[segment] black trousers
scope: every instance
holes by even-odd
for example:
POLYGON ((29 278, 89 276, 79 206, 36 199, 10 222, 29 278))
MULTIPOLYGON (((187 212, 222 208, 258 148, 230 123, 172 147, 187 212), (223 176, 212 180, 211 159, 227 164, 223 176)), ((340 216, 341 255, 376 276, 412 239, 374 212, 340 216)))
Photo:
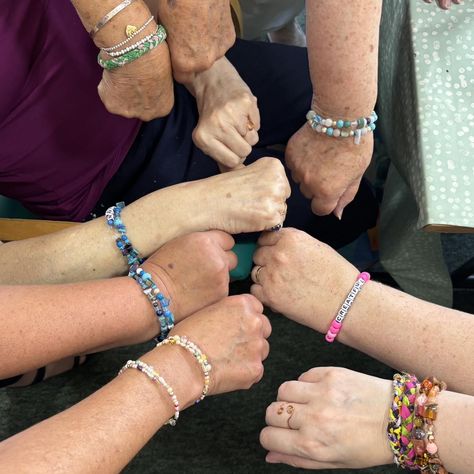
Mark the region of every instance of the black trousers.
MULTIPOLYGON (((182 182, 205 178, 219 173, 216 162, 193 145, 192 132, 198 122, 198 115, 194 99, 183 86, 175 84, 175 107, 168 117, 143 124, 138 136, 122 165, 107 187, 93 212, 97 215, 102 215, 106 208, 122 200, 129 203, 155 190, 182 182)), ((245 163, 249 164, 264 156, 272 156, 284 160, 283 153, 267 148, 277 144, 286 144, 290 138, 305 122, 306 113, 310 108, 312 93, 306 48, 302 48, 258 42, 239 41, 228 53, 228 57, 257 97, 261 116, 260 140, 245 163)), ((333 216, 319 217, 312 213, 310 203, 301 193, 288 172, 293 194, 288 202, 288 212, 285 225, 301 229, 336 248, 351 242, 367 229, 375 225, 378 209, 377 203, 368 182, 363 183, 354 201, 345 209, 342 222, 333 216)), ((256 236, 238 236, 240 240, 256 236)))

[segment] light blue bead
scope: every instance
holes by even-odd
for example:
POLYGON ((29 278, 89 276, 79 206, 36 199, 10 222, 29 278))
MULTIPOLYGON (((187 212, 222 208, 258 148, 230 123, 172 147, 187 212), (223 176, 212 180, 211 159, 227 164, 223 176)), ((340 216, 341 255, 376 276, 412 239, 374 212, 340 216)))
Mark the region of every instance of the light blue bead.
POLYGON ((374 123, 370 124, 370 127, 372 131, 374 131, 376 127, 376 125, 377 124, 374 123))
POLYGON ((322 117, 318 115, 316 115, 316 122, 319 123, 322 121, 322 117))
POLYGON ((342 128, 344 127, 344 121, 342 120, 338 120, 337 123, 337 128, 341 129, 342 128))
POLYGON ((327 128, 326 134, 329 136, 333 136, 334 130, 332 127, 328 127, 330 128, 327 128))

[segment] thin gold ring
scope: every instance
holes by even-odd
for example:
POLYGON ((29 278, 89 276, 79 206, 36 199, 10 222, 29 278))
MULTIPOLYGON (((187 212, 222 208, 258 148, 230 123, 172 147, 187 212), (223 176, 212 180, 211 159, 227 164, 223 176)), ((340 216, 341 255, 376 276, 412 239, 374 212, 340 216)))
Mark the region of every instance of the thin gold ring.
POLYGON ((258 266, 258 267, 255 273, 255 279, 257 284, 260 284, 259 275, 259 273, 263 267, 262 266, 258 266))

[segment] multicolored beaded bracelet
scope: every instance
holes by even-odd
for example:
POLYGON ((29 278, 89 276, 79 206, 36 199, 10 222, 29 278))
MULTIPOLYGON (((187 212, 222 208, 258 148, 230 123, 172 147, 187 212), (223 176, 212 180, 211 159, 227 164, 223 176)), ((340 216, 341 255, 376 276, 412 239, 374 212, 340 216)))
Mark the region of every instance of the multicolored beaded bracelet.
POLYGON ((159 343, 158 343, 156 347, 159 347, 163 345, 177 345, 181 347, 190 352, 200 365, 204 375, 204 385, 201 396, 196 402, 197 403, 201 402, 206 396, 209 390, 210 378, 210 374, 212 367, 208 361, 207 357, 200 349, 197 345, 190 341, 184 336, 182 337, 178 335, 174 335, 170 337, 159 343))
POLYGON ((369 273, 364 272, 358 275, 357 280, 349 293, 341 307, 336 316, 333 320, 327 332, 325 337, 326 341, 330 343, 334 342, 342 327, 345 318, 356 297, 361 290, 365 283, 369 281, 371 277, 369 273))
POLYGON ((394 395, 389 414, 389 422, 387 428, 388 440, 394 456, 394 461, 398 467, 412 469, 416 468, 415 462, 415 451, 411 438, 414 425, 415 402, 418 391, 419 383, 416 377, 406 373, 401 374, 395 374, 393 377, 393 389, 394 395))
POLYGON ((341 119, 335 120, 328 118, 324 118, 311 109, 306 116, 308 123, 314 131, 336 138, 343 138, 354 137, 354 143, 358 145, 361 141, 361 137, 369 133, 374 131, 376 127, 375 122, 379 119, 375 111, 372 112, 370 116, 350 121, 341 119))
POLYGON ((155 383, 160 385, 164 387, 171 399, 173 404, 174 409, 174 413, 173 417, 168 420, 166 424, 173 426, 175 426, 180 414, 180 407, 179 402, 172 388, 159 373, 156 372, 153 367, 139 360, 134 361, 130 360, 123 366, 119 373, 120 376, 124 372, 129 369, 135 369, 143 373, 155 383))
POLYGON ((132 50, 116 58, 103 60, 100 52, 98 56, 98 62, 101 67, 107 70, 113 70, 131 63, 137 60, 157 47, 165 41, 167 37, 167 32, 163 25, 158 25, 156 32, 152 35, 150 39, 132 50))
POLYGON ((146 272, 136 263, 130 267, 129 276, 135 280, 140 286, 152 305, 158 320, 160 327, 160 333, 156 340, 160 342, 167 338, 168 334, 174 326, 174 314, 169 310, 170 300, 166 298, 154 282, 150 274, 146 272))
POLYGON ((120 202, 106 210, 105 217, 106 221, 110 228, 115 229, 119 234, 115 241, 118 248, 126 260, 128 265, 130 266, 136 263, 141 264, 145 260, 141 256, 138 250, 133 247, 129 239, 128 239, 126 227, 121 220, 121 211, 125 206, 125 202, 120 202))
POLYGON ((439 393, 447 388, 446 384, 432 377, 426 379, 421 383, 419 394, 416 399, 415 410, 414 429, 412 435, 412 440, 416 456, 415 463, 418 469, 422 471, 427 471, 433 474, 447 474, 448 472, 444 466, 439 456, 438 447, 435 442, 434 429, 434 422, 437 418, 438 406, 436 400, 439 393))
POLYGON ((130 43, 132 39, 144 31, 149 24, 154 20, 154 16, 150 16, 147 20, 141 27, 137 29, 137 28, 131 25, 127 25, 126 34, 127 38, 123 41, 111 47, 101 48, 102 51, 109 53, 117 50, 129 43, 130 43))

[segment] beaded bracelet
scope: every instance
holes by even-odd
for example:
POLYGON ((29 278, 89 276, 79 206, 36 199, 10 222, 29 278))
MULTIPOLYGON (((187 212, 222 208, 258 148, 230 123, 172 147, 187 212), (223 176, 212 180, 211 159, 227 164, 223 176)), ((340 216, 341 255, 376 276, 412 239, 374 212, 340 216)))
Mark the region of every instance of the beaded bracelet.
POLYGON ((165 41, 167 37, 166 29, 162 25, 158 25, 156 32, 152 35, 150 39, 141 44, 136 48, 116 58, 103 60, 99 52, 98 58, 98 62, 101 67, 108 70, 113 70, 131 63, 137 60, 149 52, 157 47, 165 41))
POLYGON ((163 345, 177 345, 185 349, 190 352, 200 365, 204 375, 204 387, 202 393, 200 397, 196 402, 197 403, 201 402, 206 396, 209 390, 210 378, 210 374, 212 367, 208 361, 206 355, 202 353, 200 349, 197 345, 190 341, 184 336, 172 335, 174 336, 169 337, 162 342, 158 343, 156 347, 159 347, 163 345))
POLYGON ((310 110, 306 117, 309 124, 314 131, 336 138, 343 138, 354 137, 354 142, 356 145, 360 144, 361 137, 369 133, 374 131, 376 127, 375 122, 379 119, 375 111, 372 112, 370 116, 361 118, 351 121, 339 119, 340 120, 334 120, 330 118, 323 118, 314 111, 310 110))
POLYGON ((415 461, 415 452, 412 440, 412 432, 414 424, 415 406, 415 402, 419 385, 417 378, 413 375, 404 373, 393 375, 393 391, 394 395, 389 414, 389 422, 387 428, 388 440, 394 456, 394 461, 398 467, 412 469, 416 468, 415 461))
POLYGON ((333 320, 327 332, 325 337, 326 341, 330 343, 334 342, 342 327, 342 325, 346 316, 356 297, 361 290, 365 283, 369 281, 371 277, 369 273, 363 271, 357 278, 357 280, 349 293, 341 307, 336 316, 333 320))
POLYGON ((435 442, 434 429, 434 422, 437 418, 438 406, 436 400, 439 393, 447 388, 446 384, 433 377, 423 380, 420 386, 420 392, 416 399, 415 410, 414 429, 412 435, 412 439, 416 455, 415 463, 419 470, 424 471, 428 471, 433 474, 447 474, 448 472, 444 467, 438 453, 438 448, 435 442))
POLYGON ((96 25, 89 33, 92 38, 110 21, 118 14, 133 3, 136 0, 124 0, 117 6, 109 12, 103 17, 102 17, 96 25))
POLYGON ((133 247, 129 239, 128 239, 126 227, 121 220, 121 211, 125 206, 124 202, 120 202, 106 210, 105 217, 106 221, 110 228, 115 229, 119 234, 115 241, 118 248, 126 260, 128 265, 130 266, 136 263, 141 264, 145 260, 141 256, 138 250, 133 247))
POLYGON ((173 404, 174 410, 175 411, 173 417, 168 420, 166 424, 173 426, 175 426, 180 414, 180 406, 177 398, 172 388, 159 373, 156 372, 153 367, 139 360, 134 361, 130 360, 123 366, 119 373, 120 376, 124 372, 129 369, 135 369, 143 373, 155 383, 160 385, 164 387, 171 399, 173 404))
POLYGON ((143 44, 150 41, 154 36, 156 32, 151 34, 144 37, 136 42, 125 48, 119 51, 111 52, 107 52, 108 55, 114 58, 122 56, 127 53, 133 50, 137 49, 143 44))
POLYGON ((102 51, 109 53, 115 51, 123 46, 127 44, 135 37, 145 30, 148 25, 154 20, 154 16, 151 16, 141 27, 137 29, 131 25, 127 25, 126 33, 127 39, 111 47, 101 48, 102 51), (132 31, 133 28, 133 33, 132 31))
POLYGON ((174 326, 174 314, 169 310, 170 300, 166 298, 153 281, 151 275, 143 270, 136 262, 130 268, 129 273, 129 277, 133 278, 140 286, 152 305, 158 320, 160 327, 160 334, 156 339, 160 342, 168 336, 169 332, 174 326))

